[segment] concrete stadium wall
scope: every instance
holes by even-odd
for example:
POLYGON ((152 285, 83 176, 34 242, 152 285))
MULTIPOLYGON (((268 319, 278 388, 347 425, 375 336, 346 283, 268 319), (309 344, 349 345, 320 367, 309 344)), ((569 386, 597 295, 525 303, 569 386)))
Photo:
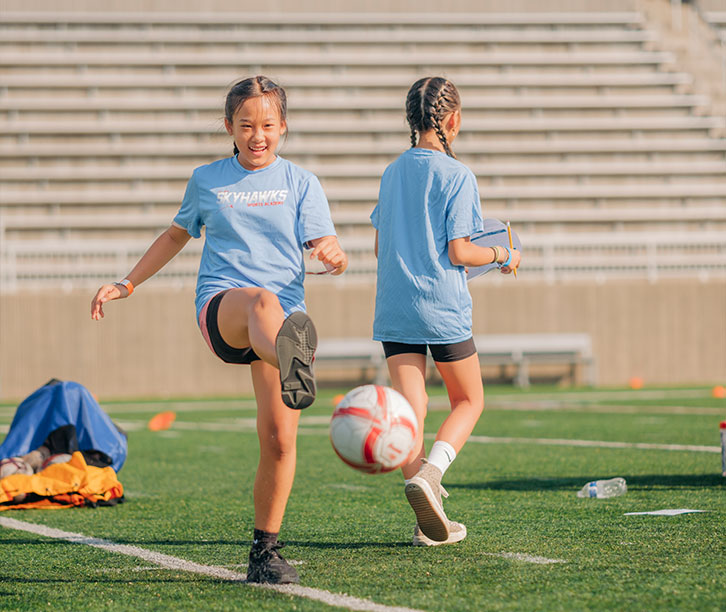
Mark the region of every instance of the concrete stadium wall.
POLYGON ((218 11, 233 12, 242 12, 246 11, 267 13, 284 12, 435 12, 439 11, 454 12, 537 12, 560 11, 586 12, 629 11, 634 10, 636 0, 527 0, 432 0, 345 0, 312 0, 302 3, 297 0, 268 0, 264 3, 248 0, 206 0, 202 2, 195 0, 105 0, 101 9, 97 0, 35 0, 30 3, 23 0, 1 0, 4 11, 75 11, 92 12, 131 11, 212 12, 218 11))
POLYGON ((726 11, 726 2, 723 0, 695 0, 694 3, 698 5, 701 9, 709 11, 715 11, 722 12, 726 11))
MULTIPOLYGON (((52 377, 81 382, 103 398, 233 395, 252 392, 248 369, 222 363, 209 352, 194 322, 192 291, 161 291, 150 285, 140 288, 129 301, 108 304, 105 319, 96 323, 89 319, 91 293, 25 293, 0 295, 0 401, 17 401, 52 377)), ((641 376, 647 384, 726 383, 726 282, 628 282, 580 285, 543 285, 509 278, 497 283, 488 278, 472 286, 475 305, 474 333, 586 332, 592 336, 600 384, 624 385, 631 376, 641 376)), ((371 285, 332 279, 317 279, 308 286, 308 307, 322 337, 370 336, 375 291, 371 285)))

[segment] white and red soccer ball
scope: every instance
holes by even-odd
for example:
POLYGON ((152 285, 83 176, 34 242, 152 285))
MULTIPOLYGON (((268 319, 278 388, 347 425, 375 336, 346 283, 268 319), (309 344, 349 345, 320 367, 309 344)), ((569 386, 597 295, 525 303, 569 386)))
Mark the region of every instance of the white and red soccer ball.
POLYGON ((392 471, 402 466, 413 451, 416 443, 418 431, 418 423, 415 412, 403 395, 390 388, 378 385, 363 385, 348 392, 337 405, 331 420, 330 433, 331 442, 336 453, 347 465, 367 473, 382 473, 392 471))
POLYGON ((27 464, 25 460, 20 457, 11 457, 0 460, 0 479, 16 474, 31 475, 34 473, 33 467, 27 464))

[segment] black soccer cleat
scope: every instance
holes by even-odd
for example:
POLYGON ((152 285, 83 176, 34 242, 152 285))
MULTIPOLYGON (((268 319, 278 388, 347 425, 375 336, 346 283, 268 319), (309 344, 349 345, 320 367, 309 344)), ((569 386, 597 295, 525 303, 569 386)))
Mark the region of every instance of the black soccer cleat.
POLYGON ((278 550, 283 547, 284 543, 276 543, 264 545, 254 544, 250 550, 247 574, 247 582, 254 583, 279 584, 299 583, 299 577, 295 569, 279 554, 278 550))
POLYGON ((289 407, 293 409, 304 409, 313 403, 316 393, 316 386, 312 366, 317 345, 317 335, 313 322, 306 313, 297 310, 284 320, 276 339, 276 353, 278 360, 280 375, 282 400, 289 407))

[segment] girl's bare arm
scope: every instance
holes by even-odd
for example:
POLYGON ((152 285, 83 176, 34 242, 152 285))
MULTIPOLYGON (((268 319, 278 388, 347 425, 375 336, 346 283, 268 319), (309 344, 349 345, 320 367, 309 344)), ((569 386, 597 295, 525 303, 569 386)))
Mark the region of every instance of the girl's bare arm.
MULTIPOLYGON (((184 229, 172 225, 157 238, 126 277, 133 285, 137 286, 158 272, 182 250, 191 237, 184 229)), ((104 317, 103 304, 116 299, 128 297, 129 293, 125 286, 114 284, 105 284, 98 290, 91 303, 91 319, 98 320, 104 317)))
MULTIPOLYGON (((473 267, 477 267, 495 262, 495 253, 493 249, 489 247, 481 247, 472 243, 469 237, 465 237, 449 241, 448 246, 448 253, 450 261, 454 265, 473 267)), ((519 251, 513 249, 512 254, 512 260, 509 266, 502 268, 502 272, 507 273, 519 266, 521 258, 519 251)), ((503 254, 507 254, 506 249, 500 249, 503 254)), ((503 263, 502 260, 497 263, 503 263)))

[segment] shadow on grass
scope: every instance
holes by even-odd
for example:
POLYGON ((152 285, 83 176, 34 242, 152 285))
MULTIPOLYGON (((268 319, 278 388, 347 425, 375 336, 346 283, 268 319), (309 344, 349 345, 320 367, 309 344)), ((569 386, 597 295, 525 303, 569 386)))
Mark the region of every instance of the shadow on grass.
MULTIPOLYGON (((392 549, 404 547, 410 547, 410 541, 404 542, 322 542, 289 540, 283 538, 282 542, 289 546, 297 546, 322 549, 335 549, 344 550, 348 549, 387 548, 392 549)), ((203 541, 177 540, 146 540, 142 541, 126 539, 113 539, 113 545, 124 545, 137 546, 141 548, 157 545, 164 546, 232 545, 246 549, 252 545, 251 540, 230 541, 226 540, 203 541)), ((54 540, 25 538, 8 541, 3 543, 4 546, 13 545, 21 545, 64 546, 74 545, 78 543, 65 540, 54 540)), ((167 552, 162 554, 171 554, 167 552)))
POLYGON ((516 479, 463 484, 449 483, 445 484, 447 489, 498 490, 528 491, 541 490, 558 490, 580 488, 586 483, 595 479, 612 477, 620 475, 625 479, 629 487, 647 489, 652 488, 675 489, 699 489, 711 487, 718 488, 726 488, 726 478, 716 474, 690 475, 638 475, 634 476, 625 474, 601 475, 591 474, 586 476, 562 478, 563 477, 516 479))
POLYGON ((384 548, 388 549, 407 548, 411 547, 410 541, 402 542, 332 542, 304 541, 286 540, 285 542, 291 546, 297 546, 311 548, 341 550, 375 548, 380 549, 384 548))
MULTIPOLYGON (((128 585, 130 582, 128 576, 116 578, 102 577, 96 574, 83 578, 78 577, 68 578, 59 577, 55 578, 32 578, 0 574, 0 581, 8 585, 13 584, 70 584, 91 583, 128 585)), ((148 578, 140 575, 132 569, 120 570, 118 572, 134 573, 134 584, 163 584, 190 583, 189 573, 178 570, 170 570, 160 567, 160 571, 177 571, 181 574, 177 577, 159 578, 148 578)), ((217 582, 228 582, 230 581, 211 576, 192 574, 196 579, 217 582)), ((8 592, 0 592, 0 595, 12 595, 8 592)), ((233 582, 242 582, 238 580, 233 582)))
MULTIPOLYGON (((89 540, 103 540, 111 542, 115 545, 122 545, 137 546, 141 548, 147 547, 152 545, 169 546, 185 546, 189 545, 198 546, 231 546, 248 547, 252 544, 251 540, 209 540, 205 541, 193 540, 135 540, 119 538, 112 538, 100 536, 87 536, 89 540)), ((63 539, 56 539, 50 540, 40 537, 37 539, 15 539, 3 542, 3 546, 15 544, 28 545, 71 545, 84 544, 83 540, 71 541, 63 539)))

